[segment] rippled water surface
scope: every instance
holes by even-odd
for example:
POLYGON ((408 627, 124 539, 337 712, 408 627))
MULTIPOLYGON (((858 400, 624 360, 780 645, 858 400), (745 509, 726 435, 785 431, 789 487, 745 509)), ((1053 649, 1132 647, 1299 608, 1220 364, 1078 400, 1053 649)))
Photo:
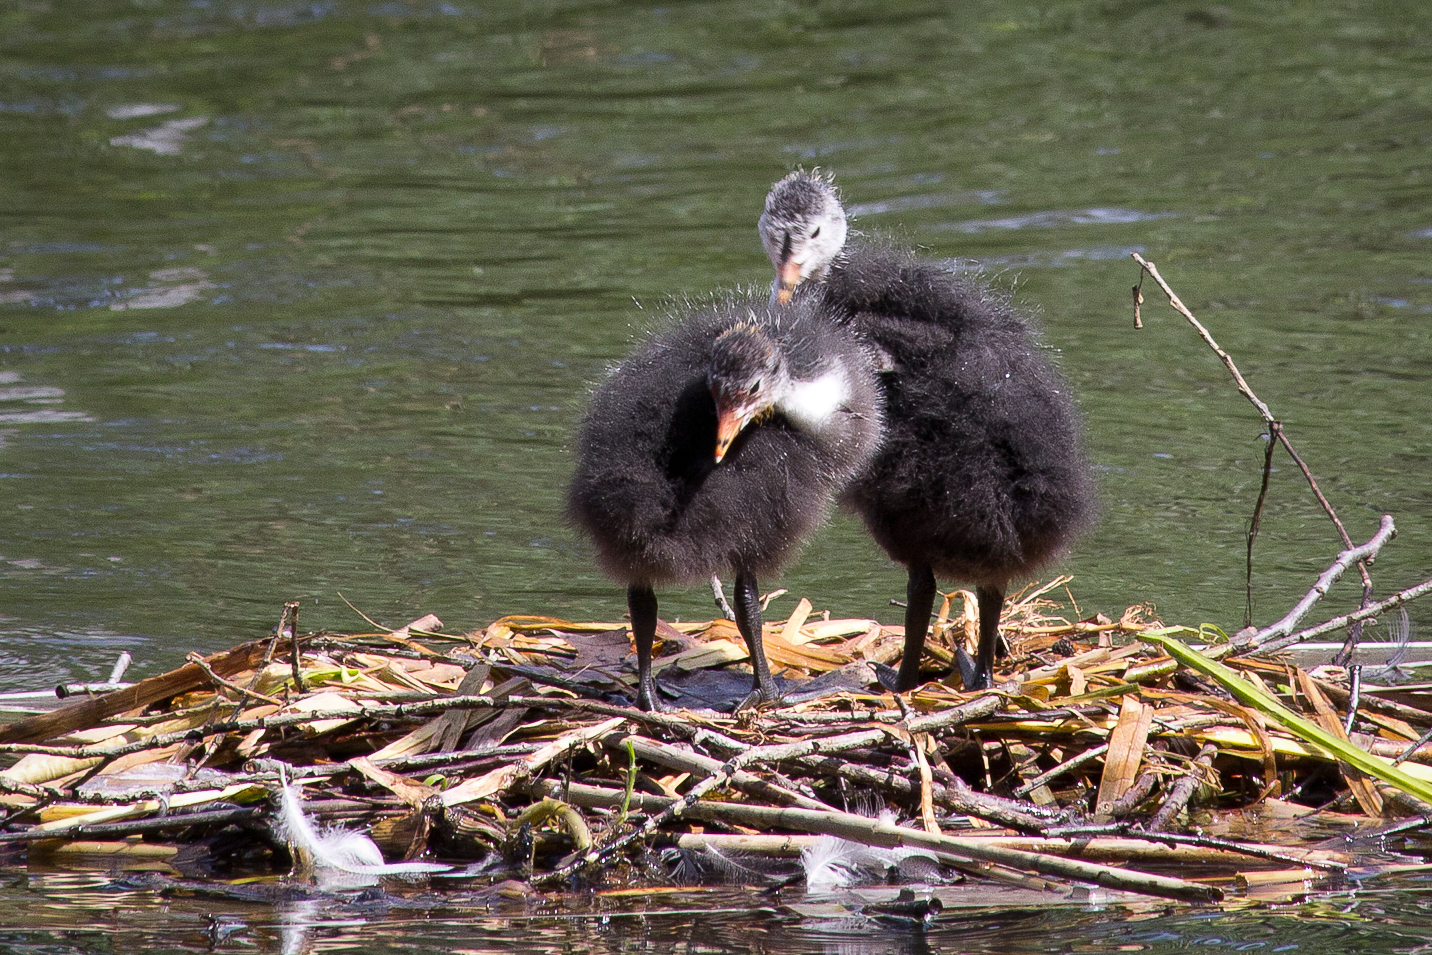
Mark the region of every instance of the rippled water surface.
POLYGON ((527 951, 588 953, 825 952, 834 955, 923 955, 940 951, 1003 955, 1092 952, 1140 952, 1155 955, 1185 951, 1308 955, 1423 951, 1432 932, 1422 880, 1406 880, 1378 889, 1357 889, 1313 902, 1229 912, 1192 910, 1155 903, 1128 908, 1106 904, 1062 904, 1029 899, 1000 903, 998 891, 988 904, 949 905, 929 930, 880 924, 853 914, 860 899, 889 898, 894 890, 864 889, 833 896, 807 897, 799 889, 774 895, 736 888, 531 902, 367 896, 266 904, 194 899, 161 899, 143 891, 117 889, 106 880, 71 875, 29 877, 4 887, 7 910, 23 928, 0 929, 0 951, 93 953, 145 951, 155 953, 209 951, 460 953, 527 951))
MULTIPOLYGON (((1145 330, 1131 327, 1132 250, 1153 259, 1278 415, 1358 542, 1392 512, 1401 531, 1374 569, 1380 595, 1432 577, 1432 26, 1424 3, 913 3, 835 2, 620 4, 598 2, 110 0, 81 4, 26 0, 0 6, 0 641, 0 689, 102 678, 121 647, 142 677, 267 631, 285 599, 302 598, 304 627, 362 627, 339 595, 388 626, 433 611, 455 630, 517 612, 618 620, 625 603, 560 517, 570 437, 587 389, 674 297, 768 280, 754 225, 767 186, 797 163, 833 169, 861 229, 892 232, 937 258, 977 260, 1035 313, 1083 407, 1103 495, 1103 522, 1066 560, 1082 614, 1152 600, 1167 621, 1242 625, 1244 532, 1258 489, 1263 426, 1212 355, 1146 285, 1145 330)), ((1255 576, 1255 619, 1279 617, 1341 547, 1291 464, 1279 456, 1255 576)), ((841 517, 780 583, 838 614, 897 620, 905 577, 841 517)), ((708 595, 662 596, 667 615, 709 617, 708 595)), ((1329 601, 1349 609, 1355 588, 1345 581, 1329 601)), ((1415 608, 1412 623, 1432 632, 1432 610, 1415 608)))

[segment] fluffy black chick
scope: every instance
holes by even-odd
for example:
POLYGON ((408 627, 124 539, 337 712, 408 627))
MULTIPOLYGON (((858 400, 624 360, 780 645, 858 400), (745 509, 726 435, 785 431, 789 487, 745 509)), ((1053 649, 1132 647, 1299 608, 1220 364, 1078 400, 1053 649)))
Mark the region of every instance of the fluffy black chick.
POLYGON ((936 589, 936 575, 975 584, 981 635, 974 662, 962 655, 962 677, 969 690, 990 685, 1005 590, 1012 579, 1026 577, 1064 550, 1094 520, 1095 494, 1083 448, 1080 419, 1066 385, 1038 347, 1028 321, 978 277, 917 259, 910 251, 876 241, 846 244, 847 219, 834 185, 825 177, 798 171, 774 184, 759 223, 760 238, 776 270, 771 301, 811 300, 822 318, 861 335, 880 355, 887 424, 882 450, 848 495, 880 547, 908 568, 905 648, 895 688, 906 691, 918 685, 920 660, 936 589))
POLYGON ((595 391, 575 443, 575 469, 568 495, 568 514, 593 542, 603 570, 626 585, 639 668, 638 705, 647 710, 657 705, 650 669, 657 615, 656 586, 706 581, 714 574, 735 572, 735 620, 750 650, 756 691, 763 700, 777 696, 763 649, 757 577, 778 573, 829 515, 835 499, 871 462, 883 433, 881 392, 869 351, 849 330, 818 318, 814 302, 775 306, 751 297, 733 297, 675 316, 669 326, 649 336, 595 391))

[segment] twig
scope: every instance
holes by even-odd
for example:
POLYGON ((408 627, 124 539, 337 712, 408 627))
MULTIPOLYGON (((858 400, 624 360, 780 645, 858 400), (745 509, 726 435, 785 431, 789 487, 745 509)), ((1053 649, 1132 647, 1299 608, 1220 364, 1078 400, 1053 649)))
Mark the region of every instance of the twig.
POLYGON ((1350 691, 1344 730, 1345 734, 1351 735, 1360 702, 1361 684, 1361 665, 1354 664, 1349 667, 1349 675, 1350 691))
POLYGON ((715 604, 727 620, 736 620, 735 614, 726 598, 719 575, 713 574, 711 578, 711 588, 715 604))
POLYGON ((934 784, 932 794, 936 800, 962 814, 991 822, 1016 832, 1042 833, 1055 819, 1067 819, 1072 813, 1068 810, 1050 810, 1029 802, 1005 798, 989 793, 976 793, 959 777, 951 774, 944 779, 944 785, 934 784))
MULTIPOLYGON (((1266 404, 1252 391, 1231 358, 1172 290, 1159 273, 1155 265, 1134 251, 1132 258, 1139 263, 1143 271, 1152 277, 1164 292, 1172 306, 1189 321, 1224 364, 1234 379, 1238 390, 1253 405, 1270 429, 1270 437, 1283 446, 1299 467, 1318 501, 1333 523, 1346 547, 1352 549, 1353 543, 1344 526, 1320 489, 1309 468, 1293 447, 1285 432, 1266 404)), ((1365 564, 1359 563, 1365 594, 1365 604, 1371 593, 1371 579, 1365 564)))
POLYGON ((1243 843, 1227 839, 1197 835, 1162 833, 1141 833, 1129 831, 1128 838, 1143 838, 1173 846, 1188 846, 1212 849, 1274 862, 1287 863, 1332 871, 1344 871, 1349 867, 1345 863, 1332 859, 1318 859, 1305 851, 1294 852, 1285 847, 1243 843))
MULTIPOLYGON (((938 835, 837 810, 816 811, 792 808, 769 808, 745 804, 694 800, 682 810, 693 818, 722 819, 764 830, 781 829, 831 835, 879 847, 912 847, 972 860, 990 862, 1044 875, 1088 882, 1119 890, 1193 901, 1212 901, 1222 897, 1222 892, 1214 886, 1039 853, 1002 848, 987 839, 938 835)), ((578 804, 616 806, 622 797, 622 791, 572 784, 570 798, 578 804)), ((644 808, 664 807, 653 820, 666 815, 672 808, 687 802, 687 797, 677 800, 642 795, 637 797, 644 808)), ((561 884, 576 868, 565 867, 535 878, 532 883, 542 886, 561 884)), ((546 794, 544 786, 534 790, 546 794)))
MULTIPOLYGON (((280 625, 273 633, 266 648, 261 661, 253 668, 253 672, 248 689, 253 690, 257 687, 265 671, 271 662, 283 633, 283 617, 281 616, 280 625)), ((230 711, 226 719, 231 721, 237 718, 244 708, 244 698, 241 697, 230 711)), ((217 695, 212 705, 213 709, 211 717, 216 716, 222 701, 217 695)))
POLYGON ((186 655, 186 661, 198 665, 215 684, 240 694, 240 704, 244 703, 248 698, 256 699, 268 704, 278 706, 284 706, 283 701, 257 692, 251 689, 246 689, 216 674, 202 656, 194 651, 186 655))
POLYGON ((1210 768, 1217 749, 1212 743, 1205 743, 1201 748, 1188 772, 1181 776, 1147 827, 1149 831, 1156 832, 1163 829, 1183 811, 1200 783, 1204 781, 1204 775, 1210 768))
POLYGON ((1305 596, 1280 620, 1260 630, 1249 639, 1250 646, 1257 648, 1274 638, 1292 632, 1299 622, 1326 593, 1352 563, 1372 562, 1385 544, 1397 534, 1391 515, 1383 515, 1379 530, 1366 544, 1345 550, 1339 554, 1334 563, 1325 570, 1305 596))
MULTIPOLYGON (((99 694, 134 686, 131 683, 121 681, 132 660, 132 655, 127 651, 121 651, 106 681, 97 682, 62 684, 55 689, 53 695, 61 699, 80 694, 99 694)), ((3 694, 3 698, 23 698, 22 694, 3 694)))
POLYGON ((1023 784, 1014 791, 1016 796, 1023 796, 1090 761, 1104 755, 1110 746, 1106 743, 1094 747, 1037 776, 1023 784))
POLYGON ((950 729, 961 724, 988 717, 1000 709, 1004 702, 1004 695, 997 693, 988 693, 972 700, 927 716, 910 719, 906 724, 906 729, 912 733, 930 733, 950 729))
MULTIPOLYGON (((681 750, 643 737, 629 736, 624 739, 608 741, 608 746, 618 751, 631 747, 638 756, 679 771, 712 775, 722 771, 722 762, 693 752, 681 750)), ((731 775, 730 782, 734 787, 754 796, 767 799, 782 805, 792 805, 815 809, 829 808, 826 804, 764 780, 747 771, 737 771, 731 775)))
POLYGON ((296 693, 301 693, 306 691, 301 672, 298 622, 298 613, 300 605, 299 601, 289 601, 284 604, 284 615, 281 619, 279 630, 279 637, 283 635, 286 622, 291 642, 291 656, 292 678, 296 693))
MULTIPOLYGON (((892 733, 882 728, 823 738, 809 739, 787 744, 752 747, 732 757, 716 772, 699 782, 680 799, 636 829, 600 847, 596 847, 544 877, 554 884, 560 883, 582 869, 601 862, 632 843, 654 832, 667 821, 678 816, 712 790, 725 785, 744 767, 753 763, 772 763, 803 756, 838 753, 872 746, 888 738, 892 733)), ((1002 697, 998 694, 987 695, 938 714, 910 720, 905 727, 911 733, 945 729, 991 713, 1001 705, 1002 697)))
POLYGON ((1113 801, 1108 810, 1109 816, 1115 819, 1122 819, 1128 815, 1151 795, 1158 782, 1158 777, 1156 773, 1146 771, 1140 775, 1131 787, 1113 801))
POLYGON ((18 832, 0 833, 0 843, 61 839, 71 840, 86 836, 115 838, 203 825, 226 825, 260 818, 266 810, 258 807, 242 807, 184 813, 110 823, 82 824, 60 830, 47 830, 35 828, 18 832))
POLYGON ((1253 557, 1254 545, 1260 528, 1261 516, 1269 488, 1274 452, 1277 446, 1276 432, 1281 430, 1281 423, 1273 422, 1269 427, 1269 438, 1266 449, 1260 490, 1247 534, 1246 583, 1244 627, 1253 626, 1253 557))
POLYGON ((1333 618, 1317 626, 1267 642, 1261 646, 1238 647, 1239 653, 1255 649, 1265 654, 1272 653, 1302 641, 1323 635, 1380 615, 1384 612, 1398 607, 1412 600, 1432 592, 1432 579, 1429 580, 1352 613, 1333 618))
POLYGON ((127 651, 122 650, 113 667, 107 682, 112 684, 119 683, 122 679, 132 660, 131 654, 127 651))
POLYGON ((545 765, 560 758, 571 750, 615 731, 624 721, 622 717, 614 717, 595 725, 569 730, 535 752, 514 763, 501 766, 480 777, 468 780, 438 794, 435 798, 441 806, 448 807, 499 794, 521 780, 534 774, 545 765))
POLYGON ((1429 728, 1413 743, 1402 752, 1392 761, 1392 765, 1396 766, 1405 761, 1413 755, 1424 745, 1432 740, 1432 728, 1429 728))
POLYGON ((63 791, 54 787, 32 784, 12 779, 0 773, 0 792, 17 794, 47 801, 64 798, 67 794, 63 791))
POLYGON ((1109 830, 1118 834, 1070 835, 1039 837, 988 836, 990 843, 1008 847, 1056 854, 1075 853, 1086 859, 1115 859, 1125 863, 1134 860, 1162 867, 1184 863, 1217 863, 1219 855, 1230 854, 1333 871, 1346 870, 1347 863, 1338 858, 1340 854, 1324 849, 1304 849, 1257 843, 1242 843, 1224 839, 1176 834, 1142 832, 1125 824, 1097 827, 1101 831, 1109 830))

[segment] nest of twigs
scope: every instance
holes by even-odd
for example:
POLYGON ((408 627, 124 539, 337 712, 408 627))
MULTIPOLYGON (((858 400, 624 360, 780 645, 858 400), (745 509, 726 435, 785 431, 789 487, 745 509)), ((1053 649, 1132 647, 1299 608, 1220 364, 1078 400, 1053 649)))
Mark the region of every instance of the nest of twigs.
MULTIPOLYGON (((1189 900, 1216 900, 1230 883, 1303 889, 1310 879, 1339 880, 1349 865, 1402 866, 1410 860, 1320 847, 1328 822, 1386 835, 1389 817, 1423 814, 1432 800, 1431 709, 1419 692, 1360 686, 1352 720, 1344 671, 1308 672, 1276 657, 1235 656, 1221 633, 1166 627, 1141 606, 1118 618, 1064 619, 1048 596, 1062 579, 1008 601, 1002 630, 1009 648, 992 691, 965 694, 947 672, 955 647, 975 637, 973 598, 959 590, 945 599, 924 660, 933 681, 903 698, 878 690, 870 666, 899 654, 901 631, 866 619, 830 619, 802 599, 785 620, 767 624, 764 640, 775 670, 800 681, 785 702, 729 714, 694 708, 647 714, 628 705, 634 678, 627 625, 513 616, 471 633, 447 636, 432 616, 393 632, 294 635, 294 604, 272 636, 0 728, 0 751, 12 763, 0 776, 7 812, 0 843, 17 864, 26 858, 167 868, 179 873, 288 872, 293 861, 271 823, 284 778, 295 781, 310 817, 369 833, 387 858, 454 862, 469 877, 524 880, 540 887, 732 878, 732 868, 700 864, 702 859, 788 859, 823 836, 927 858, 926 879, 966 876, 1068 894, 1081 884, 1189 900), (1251 842, 1229 819, 1246 820, 1252 809, 1265 824, 1251 842)), ((730 620, 662 625, 659 682, 697 688, 743 666, 746 651, 730 620)), ((741 865, 742 881, 778 880, 779 866, 741 865)))

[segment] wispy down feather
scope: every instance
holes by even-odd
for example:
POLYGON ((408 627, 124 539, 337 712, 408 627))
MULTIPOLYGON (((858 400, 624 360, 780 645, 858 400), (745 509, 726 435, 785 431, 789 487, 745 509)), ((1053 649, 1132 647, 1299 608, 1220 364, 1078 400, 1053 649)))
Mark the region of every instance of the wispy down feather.
MULTIPOLYGON (((832 836, 821 836, 810 846, 802 850, 800 860, 805 873, 808 889, 824 890, 848 887, 862 883, 884 879, 890 870, 899 867, 911 859, 928 860, 926 864, 932 866, 936 864, 935 856, 924 850, 907 847, 882 848, 832 836)), ((896 820, 894 813, 884 809, 877 816, 883 823, 894 824, 896 820)))
POLYGON ((360 884, 373 882, 382 876, 409 876, 450 871, 450 866, 432 863, 385 863, 377 845, 364 833, 337 827, 319 829, 303 809, 299 788, 284 776, 278 833, 288 846, 295 863, 295 873, 314 876, 320 883, 360 884))
POLYGON ((811 890, 841 888, 883 878, 887 870, 898 864, 901 850, 873 847, 832 836, 821 836, 809 847, 802 849, 801 862, 806 874, 807 887, 811 890))

